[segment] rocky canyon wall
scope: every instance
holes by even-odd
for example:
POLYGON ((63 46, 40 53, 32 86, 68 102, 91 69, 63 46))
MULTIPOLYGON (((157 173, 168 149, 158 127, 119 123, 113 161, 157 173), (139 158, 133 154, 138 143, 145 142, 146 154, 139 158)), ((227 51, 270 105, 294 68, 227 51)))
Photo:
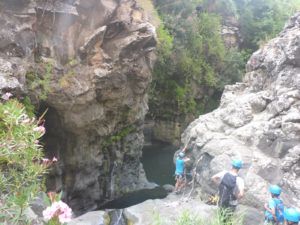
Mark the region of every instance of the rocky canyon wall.
POLYGON ((136 0, 46 0, 16 0, 10 1, 0 0, 0 94, 11 92, 22 101, 28 95, 41 114, 48 108, 46 116, 46 126, 47 130, 44 141, 47 157, 55 156, 60 160, 50 172, 47 185, 50 190, 64 190, 64 198, 78 214, 94 208, 125 193, 139 188, 146 184, 144 173, 139 160, 143 143, 143 121, 148 108, 146 95, 150 85, 153 59, 152 52, 156 45, 155 28, 150 24, 148 15, 136 0))
POLYGON ((243 167, 240 172, 240 176, 245 179, 246 193, 241 203, 252 208, 247 211, 254 220, 245 224, 259 224, 263 217, 263 205, 270 198, 269 189, 270 184, 277 184, 283 188, 281 197, 287 206, 300 207, 300 122, 300 59, 299 55, 300 49, 299 41, 300 33, 300 13, 298 13, 288 21, 279 37, 272 40, 252 55, 246 66, 246 73, 244 82, 226 87, 222 96, 220 107, 212 112, 202 116, 191 123, 182 136, 183 142, 189 146, 187 151, 193 162, 191 166, 196 174, 199 193, 213 193, 218 190, 211 180, 211 176, 224 169, 230 169, 232 160, 237 158, 243 160, 243 167))

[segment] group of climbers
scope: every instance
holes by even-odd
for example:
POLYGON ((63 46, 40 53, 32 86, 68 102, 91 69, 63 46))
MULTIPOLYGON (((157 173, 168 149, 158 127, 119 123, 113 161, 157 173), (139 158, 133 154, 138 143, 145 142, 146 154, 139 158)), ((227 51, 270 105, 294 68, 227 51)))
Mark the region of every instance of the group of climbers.
MULTIPOLYGON (((242 160, 234 160, 232 163, 232 167, 231 171, 223 171, 216 174, 212 177, 213 182, 217 185, 219 190, 218 203, 220 210, 225 222, 230 220, 238 204, 238 199, 243 198, 244 194, 244 180, 240 177, 238 175, 239 170, 242 168, 242 160)), ((281 193, 281 188, 276 185, 271 185, 269 190, 272 198, 264 206, 265 210, 265 221, 264 225, 278 225, 283 224, 285 219, 287 225, 298 225, 300 220, 300 212, 293 208, 285 208, 283 202, 279 197, 281 193)), ((186 146, 178 155, 176 159, 176 169, 175 174, 177 181, 175 187, 175 193, 179 193, 183 188, 187 181, 184 172, 184 166, 190 159, 185 157, 186 146)))
POLYGON ((284 222, 284 218, 286 220, 288 225, 298 225, 300 218, 300 214, 296 209, 292 208, 285 208, 282 200, 278 199, 281 193, 281 189, 279 186, 275 185, 271 185, 269 191, 270 189, 271 196, 272 198, 264 206, 266 210, 265 213, 265 225, 270 224, 281 224, 284 222))

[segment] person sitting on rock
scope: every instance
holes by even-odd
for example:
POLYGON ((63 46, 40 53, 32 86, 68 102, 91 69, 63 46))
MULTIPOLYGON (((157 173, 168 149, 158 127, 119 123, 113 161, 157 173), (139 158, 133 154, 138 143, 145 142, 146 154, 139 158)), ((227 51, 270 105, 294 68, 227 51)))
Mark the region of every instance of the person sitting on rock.
POLYGON ((242 162, 239 160, 234 160, 232 164, 232 167, 231 171, 223 171, 216 174, 212 177, 212 179, 219 189, 219 202, 218 202, 220 209, 224 222, 231 220, 231 218, 238 204, 238 199, 241 199, 244 195, 244 180, 240 177, 238 177, 238 173, 242 166, 242 162))
POLYGON ((190 159, 188 158, 184 159, 185 155, 184 153, 186 149, 185 147, 178 155, 177 159, 176 160, 176 168, 175 175, 177 182, 176 180, 175 189, 175 193, 180 193, 183 188, 185 185, 187 181, 186 180, 186 176, 185 178, 184 171, 185 163, 189 161, 190 159))
POLYGON ((265 213, 265 221, 264 225, 273 224, 279 225, 280 224, 284 222, 283 211, 284 213, 284 206, 282 200, 279 199, 279 197, 281 193, 281 189, 279 186, 275 185, 271 185, 269 189, 272 197, 264 206, 266 210, 265 213))
POLYGON ((287 224, 288 225, 298 225, 300 220, 300 212, 293 208, 287 208, 284 212, 284 219, 286 220, 287 224))

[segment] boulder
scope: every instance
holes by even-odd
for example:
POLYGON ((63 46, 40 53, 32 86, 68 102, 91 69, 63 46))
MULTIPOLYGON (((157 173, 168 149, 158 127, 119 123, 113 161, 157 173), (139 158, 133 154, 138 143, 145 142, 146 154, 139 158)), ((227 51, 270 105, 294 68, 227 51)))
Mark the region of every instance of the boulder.
POLYGON ((69 225, 109 225, 110 223, 110 221, 108 213, 104 211, 92 211, 94 212, 89 212, 83 215, 71 220, 68 224, 69 225))
POLYGON ((176 195, 171 193, 167 198, 163 199, 148 200, 144 202, 137 205, 132 206, 124 210, 124 215, 127 220, 127 224, 138 225, 149 225, 158 223, 163 224, 174 224, 181 217, 186 213, 192 217, 196 217, 203 220, 207 219, 213 216, 213 215, 216 210, 216 206, 210 206, 204 203, 199 199, 193 199, 176 195))

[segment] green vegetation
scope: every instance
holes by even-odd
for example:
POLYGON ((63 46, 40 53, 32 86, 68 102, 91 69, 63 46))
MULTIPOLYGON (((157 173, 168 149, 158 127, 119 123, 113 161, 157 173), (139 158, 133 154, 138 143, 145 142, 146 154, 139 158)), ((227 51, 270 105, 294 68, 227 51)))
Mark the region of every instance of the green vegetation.
POLYGON ((71 66, 75 64, 75 60, 72 56, 72 58, 69 58, 69 65, 71 65, 71 66))
POLYGON ((158 42, 156 53, 158 57, 153 72, 153 82, 149 97, 150 114, 155 118, 174 121, 176 120, 185 121, 184 117, 194 117, 212 110, 218 106, 219 99, 225 85, 241 81, 245 72, 245 65, 251 54, 258 49, 260 45, 279 34, 283 27, 284 22, 300 7, 300 0, 193 0, 189 1, 181 0, 152 0, 163 23, 157 28, 158 42), (239 45, 234 49, 227 49, 221 35, 221 24, 229 18, 236 20, 241 36, 239 45))
POLYGON ((59 79, 59 83, 61 87, 66 87, 70 86, 71 78, 74 74, 74 72, 72 71, 68 71, 68 73, 59 79))
POLYGON ((239 214, 234 214, 231 219, 227 218, 226 219, 225 213, 221 214, 219 210, 217 209, 216 208, 210 218, 208 218, 204 219, 200 218, 192 212, 190 211, 185 211, 180 215, 178 217, 176 221, 177 222, 172 223, 167 220, 165 219, 167 218, 162 218, 159 213, 153 213, 154 217, 154 225, 242 225, 244 216, 243 213, 238 215, 239 214))
POLYGON ((47 94, 52 91, 50 86, 50 82, 52 74, 53 66, 51 62, 45 63, 40 62, 40 68, 33 71, 28 71, 26 75, 26 84, 28 88, 29 89, 35 92, 37 95, 41 100, 45 100, 47 98, 47 94))
POLYGON ((25 214, 30 202, 32 201, 43 188, 43 175, 46 171, 48 164, 42 162, 43 153, 41 145, 38 144, 38 139, 45 133, 45 128, 38 123, 41 123, 28 116, 24 105, 13 99, 3 104, 0 102, 0 223, 5 221, 9 224, 30 224, 25 214))
POLYGON ((35 117, 35 108, 31 103, 31 101, 29 97, 27 95, 23 101, 23 104, 29 117, 35 117))
POLYGON ((260 45, 265 43, 269 40, 277 36, 283 28, 285 22, 300 6, 300 0, 292 0, 288 1, 282 0, 252 0, 248 1, 244 0, 235 0, 236 5, 239 12, 239 20, 243 42, 241 47, 251 53, 259 48, 260 45))
POLYGON ((220 91, 226 83, 240 80, 243 69, 241 66, 241 60, 235 59, 239 52, 234 52, 227 57, 225 46, 220 34, 220 18, 214 14, 203 13, 198 17, 192 18, 189 22, 181 27, 167 29, 162 25, 158 28, 159 46, 157 50, 158 58, 153 71, 153 85, 150 94, 150 106, 156 116, 169 118, 176 112, 177 115, 191 113, 195 116, 205 112, 204 108, 210 99, 204 94, 199 93, 200 89, 207 91, 210 89, 220 91), (154 111, 161 105, 168 105, 163 113, 154 111), (184 42, 179 42, 178 36, 182 37, 184 42), (229 69, 229 65, 232 65, 229 69))
POLYGON ((125 128, 120 131, 122 132, 120 132, 116 135, 111 136, 107 138, 108 139, 102 141, 101 145, 101 149, 106 147, 121 140, 122 138, 126 136, 132 131, 135 129, 135 125, 131 125, 131 126, 125 128))

